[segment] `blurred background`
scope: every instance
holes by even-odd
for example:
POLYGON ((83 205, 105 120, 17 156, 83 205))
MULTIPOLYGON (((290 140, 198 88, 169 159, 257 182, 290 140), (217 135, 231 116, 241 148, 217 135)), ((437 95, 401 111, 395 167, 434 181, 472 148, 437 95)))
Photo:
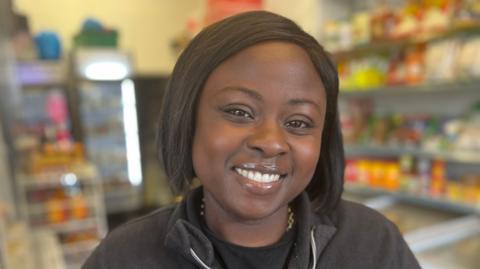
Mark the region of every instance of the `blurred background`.
POLYGON ((424 268, 480 268, 480 0, 294 0, 138 0, 134 1, 92 0, 0 0, 0 269, 61 268, 78 268, 108 231, 129 220, 175 201, 157 159, 155 142, 158 114, 165 84, 179 54, 193 36, 205 26, 220 19, 242 11, 264 9, 289 17, 321 42, 331 53, 340 74, 340 109, 347 161, 344 198, 366 204, 396 223, 424 268))

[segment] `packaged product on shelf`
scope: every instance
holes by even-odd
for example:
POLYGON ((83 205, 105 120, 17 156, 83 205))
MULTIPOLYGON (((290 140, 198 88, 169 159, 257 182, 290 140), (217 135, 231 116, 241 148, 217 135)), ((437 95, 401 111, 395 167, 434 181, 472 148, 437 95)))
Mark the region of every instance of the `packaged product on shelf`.
POLYGON ((372 102, 368 99, 353 99, 346 104, 341 106, 341 121, 345 144, 350 145, 388 146, 396 148, 401 147, 412 148, 416 148, 430 152, 445 152, 449 151, 462 152, 474 152, 480 149, 480 112, 480 105, 475 105, 466 115, 454 116, 410 115, 389 115, 372 113, 372 102))
POLYGON ((359 143, 362 138, 364 130, 367 128, 369 118, 372 112, 372 101, 368 99, 357 99, 341 107, 341 120, 342 132, 344 140, 347 144, 359 143))
POLYGON ((64 202, 62 198, 58 199, 59 198, 55 198, 48 201, 47 202, 47 216, 46 223, 52 224, 65 222, 68 218, 68 213, 67 209, 64 205, 64 202))
POLYGON ((88 205, 88 204, 84 196, 79 194, 75 194, 71 199, 71 209, 72 207, 71 214, 72 218, 77 219, 83 219, 87 218, 89 214, 88 205))
POLYGON ((339 29, 338 22, 333 20, 328 20, 330 21, 326 21, 323 25, 324 25, 322 32, 322 40, 324 45, 327 50, 332 52, 340 50, 339 49, 339 29))
POLYGON ((388 8, 384 7, 374 10, 371 20, 371 31, 373 40, 384 40, 391 39, 399 21, 397 14, 392 10, 388 8))
POLYGON ((396 27, 392 30, 392 37, 396 39, 405 38, 410 37, 420 32, 421 26, 420 20, 422 13, 422 8, 419 1, 407 1, 406 5, 399 11, 397 16, 398 20, 396 27))
POLYGON ((38 189, 29 190, 27 193, 27 203, 36 205, 31 207, 30 213, 32 214, 35 225, 54 224, 63 223, 70 220, 79 219, 84 219, 91 216, 89 205, 84 194, 80 193, 76 193, 72 195, 68 194, 69 190, 66 189, 69 188, 65 186, 63 187, 57 187, 49 188, 45 187, 38 189))
POLYGON ((79 143, 75 143, 70 146, 66 147, 61 147, 56 144, 46 144, 30 153, 30 154, 25 165, 25 170, 33 174, 42 173, 50 171, 66 170, 70 169, 74 165, 85 161, 85 155, 83 145, 79 143))
POLYGON ((409 147, 416 146, 420 143, 421 134, 423 130, 423 116, 415 116, 411 115, 403 116, 398 115, 392 119, 392 129, 389 134, 391 135, 386 139, 387 144, 398 146, 405 146, 409 147))
POLYGON ((374 144, 375 145, 386 145, 391 134, 389 133, 392 131, 394 123, 393 124, 392 117, 386 115, 382 115, 377 117, 373 116, 371 119, 372 123, 372 125, 370 133, 370 143, 374 144))
POLYGON ((453 15, 455 12, 456 7, 454 1, 442 0, 440 1, 436 0, 434 1, 426 1, 424 8, 425 9, 422 16, 421 24, 421 28, 423 32, 432 33, 437 32, 441 32, 448 28, 452 20, 453 15))
POLYGON ((351 49, 353 45, 352 28, 350 21, 326 21, 323 31, 323 43, 326 49, 330 51, 335 51, 346 50, 351 49))
POLYGON ((342 64, 348 64, 348 67, 344 67, 344 69, 342 73, 341 82, 342 89, 369 89, 377 87, 384 85, 387 77, 388 59, 385 55, 372 55, 363 57, 351 60, 342 64))
POLYGON ((96 241, 98 240, 98 235, 96 230, 95 229, 87 228, 88 229, 65 233, 60 233, 59 236, 60 243, 64 245, 68 244, 72 244, 81 242, 96 241))
MULTIPOLYGON (((57 241, 61 257, 67 267, 77 268, 97 245, 106 232, 106 218, 104 214, 103 195, 99 179, 94 166, 84 162, 70 165, 68 169, 63 166, 56 169, 40 170, 43 171, 33 174, 19 174, 19 192, 22 196, 20 200, 20 207, 27 218, 29 225, 33 231, 46 231, 51 234, 51 239, 57 241)), ((46 256, 48 252, 40 252, 46 256)))
POLYGON ((454 148, 458 150, 469 151, 473 152, 480 151, 480 102, 475 104, 471 110, 467 114, 460 125, 456 139, 454 142, 454 148))
POLYGON ((477 35, 471 35, 465 38, 464 42, 460 49, 456 58, 455 69, 455 73, 458 78, 471 78, 480 77, 480 35, 476 34, 477 35))
POLYGON ((430 188, 430 195, 435 196, 440 196, 444 193, 446 181, 446 166, 444 162, 439 160, 435 160, 433 164, 431 169, 430 188))
POLYGON ((470 22, 477 23, 480 19, 480 2, 477 0, 462 0, 464 1, 460 1, 460 6, 456 11, 455 18, 461 22, 469 23, 470 22))
POLYGON ((404 192, 434 199, 445 199, 454 202, 475 206, 480 205, 480 174, 466 174, 459 180, 452 179, 447 177, 447 166, 445 162, 441 160, 431 160, 427 158, 418 158, 415 160, 410 156, 405 155, 399 159, 385 158, 355 157, 347 159, 345 174, 345 179, 347 184, 361 185, 392 192, 404 192))
POLYGON ((476 203, 480 206, 480 175, 470 174, 468 174, 463 176, 460 180, 462 184, 463 188, 463 197, 466 202, 472 203, 476 203))
POLYGON ((352 25, 352 40, 353 46, 356 46, 368 44, 371 40, 371 30, 370 25, 371 17, 369 13, 367 12, 361 12, 354 14, 351 21, 352 25))
POLYGON ((345 181, 348 183, 354 183, 360 180, 360 177, 358 167, 357 160, 353 159, 348 159, 346 160, 345 171, 345 181))
POLYGON ((428 195, 430 192, 430 183, 432 171, 432 162, 430 159, 426 158, 418 158, 416 163, 416 167, 415 176, 410 179, 414 179, 410 182, 415 182, 411 187, 410 191, 414 193, 420 193, 418 194, 428 195))
POLYGON ((392 56, 389 63, 388 67, 387 76, 387 85, 401 85, 406 83, 405 59, 405 54, 404 50, 397 50, 392 56))
POLYGON ((407 84, 411 85, 415 85, 419 84, 423 82, 425 70, 424 69, 425 48, 424 44, 418 44, 418 45, 408 48, 405 55, 405 80, 407 84))
POLYGON ((456 77, 455 70, 455 62, 457 58, 457 54, 459 49, 461 45, 461 39, 457 38, 449 39, 442 40, 435 42, 429 44, 426 53, 426 79, 431 82, 442 81, 448 81, 452 80, 456 77))

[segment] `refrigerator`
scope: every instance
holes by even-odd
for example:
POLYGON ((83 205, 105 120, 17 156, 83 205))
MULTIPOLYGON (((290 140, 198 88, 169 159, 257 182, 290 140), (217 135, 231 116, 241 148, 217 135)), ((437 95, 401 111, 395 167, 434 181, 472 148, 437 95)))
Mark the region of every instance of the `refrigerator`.
POLYGON ((472 269, 479 268, 480 264, 480 232, 472 237, 468 237, 463 239, 419 253, 417 256, 423 268, 428 269, 472 269))
POLYGON ((379 191, 369 189, 347 186, 343 198, 347 200, 364 204, 383 214, 389 220, 396 224, 411 249, 419 261, 422 268, 435 269, 476 269, 480 263, 478 253, 480 253, 480 219, 475 208, 457 206, 453 207, 438 201, 432 201, 411 195, 398 194, 393 195, 379 191))
POLYGON ((74 51, 73 61, 76 78, 75 82, 78 115, 81 139, 85 142, 86 153, 88 157, 97 167, 103 183, 106 211, 110 214, 129 212, 139 209, 142 205, 142 186, 143 181, 139 139, 135 87, 133 81, 129 78, 132 71, 131 57, 126 53, 116 49, 102 48, 82 48, 74 51))

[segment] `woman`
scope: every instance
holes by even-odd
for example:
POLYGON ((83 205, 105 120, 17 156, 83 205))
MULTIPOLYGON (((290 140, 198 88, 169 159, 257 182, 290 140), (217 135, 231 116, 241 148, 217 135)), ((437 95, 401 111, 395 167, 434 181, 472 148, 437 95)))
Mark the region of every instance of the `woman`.
POLYGON ((166 173, 174 189, 185 194, 185 199, 177 205, 160 210, 116 229, 104 240, 87 261, 83 268, 419 268, 418 263, 395 226, 379 214, 360 205, 341 200, 344 164, 343 148, 337 111, 338 79, 335 67, 317 41, 288 19, 268 12, 258 11, 233 16, 208 27, 196 36, 180 57, 173 72, 165 95, 159 131, 159 147, 166 173), (202 186, 190 191, 193 178, 199 179, 202 186))

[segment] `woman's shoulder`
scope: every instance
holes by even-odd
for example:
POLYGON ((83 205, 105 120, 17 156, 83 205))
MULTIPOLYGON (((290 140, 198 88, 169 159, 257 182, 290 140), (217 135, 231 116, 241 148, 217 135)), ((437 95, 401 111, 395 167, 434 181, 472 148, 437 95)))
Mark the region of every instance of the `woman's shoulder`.
POLYGON ((364 205, 349 201, 341 200, 336 209, 330 216, 332 223, 336 228, 336 232, 329 245, 328 249, 333 258, 339 250, 349 253, 349 259, 344 259, 339 258, 334 261, 335 267, 348 268, 420 268, 414 256, 411 252, 397 226, 380 213, 364 205))
POLYGON ((175 209, 174 205, 164 208, 158 209, 153 212, 146 215, 130 221, 112 230, 102 241, 90 256, 82 268, 136 268, 139 262, 148 262, 149 258, 153 252, 157 252, 162 249, 170 219, 175 209))
POLYGON ((166 230, 170 217, 175 209, 174 205, 168 206, 157 209, 145 215, 131 220, 121 225, 114 229, 109 233, 105 239, 113 240, 122 239, 122 237, 133 237, 130 239, 138 239, 138 236, 147 234, 154 235, 158 234, 166 230))
POLYGON ((366 237, 377 237, 383 239, 386 237, 401 238, 400 233, 396 225, 386 218, 384 215, 377 211, 362 204, 345 200, 341 200, 338 205, 337 209, 332 214, 331 218, 338 230, 338 232, 349 233, 353 233, 357 236, 366 237))
POLYGON ((346 225, 356 223, 356 225, 368 225, 391 226, 392 224, 384 215, 377 211, 371 208, 359 203, 341 199, 338 205, 337 209, 334 213, 335 218, 338 225, 346 225))

